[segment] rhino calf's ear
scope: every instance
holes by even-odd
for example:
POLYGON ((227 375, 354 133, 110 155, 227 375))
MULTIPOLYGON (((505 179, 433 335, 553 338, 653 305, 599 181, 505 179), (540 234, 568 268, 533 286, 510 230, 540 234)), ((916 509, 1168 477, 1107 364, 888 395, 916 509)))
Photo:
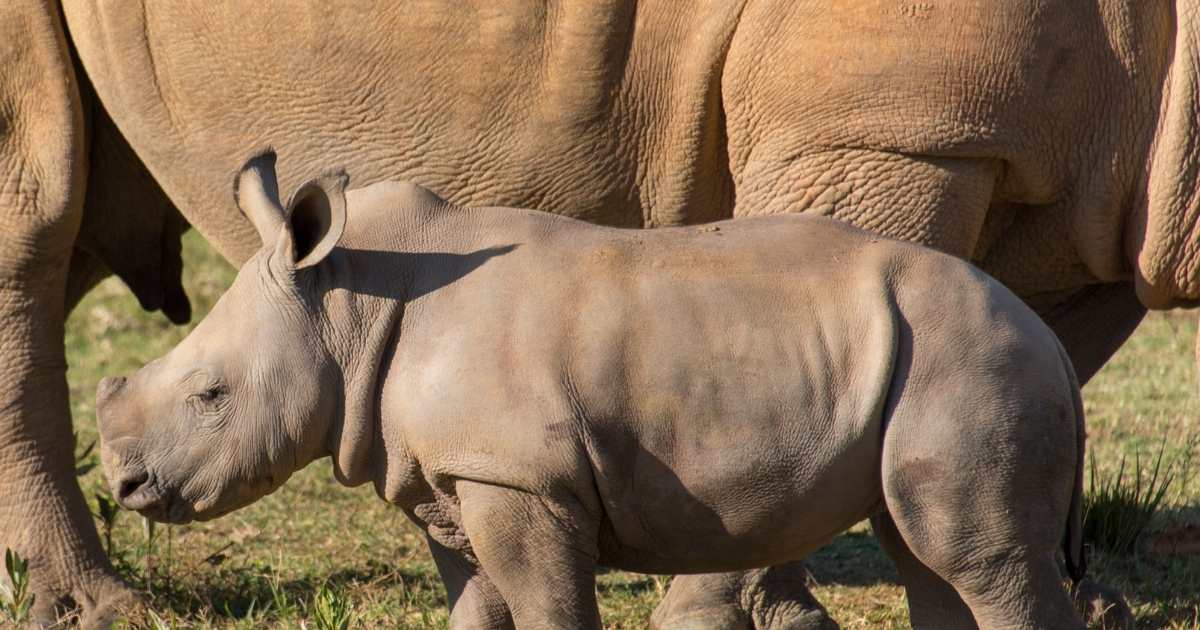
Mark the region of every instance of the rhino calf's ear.
POLYGON ((349 178, 343 173, 321 176, 306 183, 300 187, 289 202, 286 221, 292 238, 292 259, 297 269, 309 267, 319 263, 330 253, 341 239, 346 223, 346 208, 345 189, 349 178))
POLYGON ((234 181, 234 192, 235 202, 243 214, 251 221, 264 244, 273 243, 283 225, 285 214, 280 202, 275 168, 276 153, 269 149, 246 161, 234 181))

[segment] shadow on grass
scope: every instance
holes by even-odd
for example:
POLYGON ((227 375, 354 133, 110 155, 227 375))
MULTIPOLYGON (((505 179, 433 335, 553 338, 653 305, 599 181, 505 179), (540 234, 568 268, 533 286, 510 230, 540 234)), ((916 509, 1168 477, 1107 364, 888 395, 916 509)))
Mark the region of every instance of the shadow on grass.
POLYGON ((842 534, 827 545, 807 558, 809 570, 814 580, 820 584, 833 584, 845 586, 873 586, 881 584, 896 584, 898 579, 895 568, 891 560, 882 549, 873 535, 866 532, 855 531, 842 534))
POLYGON ((657 581, 665 578, 650 575, 626 573, 623 579, 615 581, 603 580, 597 581, 596 588, 598 593, 602 596, 612 595, 629 597, 638 596, 651 591, 661 590, 662 588, 657 581))
POLYGON ((166 575, 156 576, 150 596, 154 609, 173 613, 185 619, 207 614, 209 618, 230 620, 288 618, 304 611, 316 593, 323 585, 335 592, 351 593, 366 590, 397 590, 428 594, 440 593, 441 582, 435 573, 388 564, 370 559, 365 565, 340 570, 328 575, 307 575, 299 579, 281 580, 270 566, 255 563, 173 576, 168 580, 166 575))
POLYGON ((1200 618, 1200 557, 1193 555, 1164 555, 1145 553, 1137 553, 1120 556, 1095 552, 1090 557, 1089 575, 1098 582, 1115 588, 1122 593, 1135 609, 1139 627, 1170 628, 1181 627, 1196 628, 1195 622, 1200 618))
POLYGON ((1096 581, 1118 589, 1134 606, 1140 627, 1193 628, 1200 627, 1200 541, 1196 534, 1200 529, 1200 505, 1175 505, 1157 510, 1154 525, 1134 542, 1134 550, 1118 554, 1093 545, 1089 560, 1089 573, 1096 581))

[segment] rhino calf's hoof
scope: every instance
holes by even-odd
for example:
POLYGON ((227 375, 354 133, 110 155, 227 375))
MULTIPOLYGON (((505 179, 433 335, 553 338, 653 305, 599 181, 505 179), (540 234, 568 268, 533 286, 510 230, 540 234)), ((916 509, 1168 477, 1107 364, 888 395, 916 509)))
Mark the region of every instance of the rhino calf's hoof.
POLYGON ((1125 600, 1116 589, 1095 582, 1087 577, 1073 589, 1072 594, 1076 605, 1088 621, 1089 627, 1104 630, 1132 630, 1136 627, 1133 614, 1125 600))

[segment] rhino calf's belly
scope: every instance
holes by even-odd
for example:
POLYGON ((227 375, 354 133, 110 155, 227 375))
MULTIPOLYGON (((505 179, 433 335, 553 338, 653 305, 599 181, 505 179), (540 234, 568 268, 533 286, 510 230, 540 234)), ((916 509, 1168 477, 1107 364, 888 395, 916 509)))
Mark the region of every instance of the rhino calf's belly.
POLYGON ((600 561, 607 566, 646 573, 695 573, 720 572, 770 565, 805 557, 848 528, 869 516, 883 504, 877 463, 879 454, 864 453, 856 470, 828 467, 813 471, 800 462, 813 461, 805 454, 757 459, 745 453, 743 462, 726 469, 718 463, 704 473, 704 483, 686 487, 677 476, 658 473, 630 479, 628 496, 615 500, 607 496, 605 517, 600 530, 600 561))

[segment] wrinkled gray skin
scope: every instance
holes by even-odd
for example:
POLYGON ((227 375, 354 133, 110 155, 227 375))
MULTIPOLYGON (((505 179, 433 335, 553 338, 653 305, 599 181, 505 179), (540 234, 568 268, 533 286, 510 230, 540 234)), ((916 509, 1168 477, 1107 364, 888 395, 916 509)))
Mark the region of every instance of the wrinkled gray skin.
POLYGON ((1055 557, 1062 548, 1074 578, 1081 577, 1082 408, 1072 365, 1052 332, 1018 297, 959 258, 874 236, 830 219, 792 214, 646 232, 606 228, 531 210, 456 207, 415 185, 384 182, 344 194, 345 176, 325 176, 302 186, 284 212, 275 193, 273 153, 248 163, 235 194, 264 241, 205 320, 170 353, 127 378, 105 379, 97 396, 104 467, 119 503, 157 520, 178 523, 218 517, 271 493, 308 462, 329 456, 338 479, 349 486, 367 482, 425 529, 450 593, 454 628, 600 628, 594 581, 596 563, 637 571, 679 573, 734 571, 799 560, 857 521, 871 516, 885 548, 897 563, 917 628, 1084 628, 1064 588, 1055 557))
MULTIPOLYGON (((75 477, 62 328, 66 313, 99 278, 118 273, 147 308, 160 308, 177 322, 189 314, 179 281, 178 239, 185 219, 236 265, 245 261, 261 243, 225 193, 229 180, 254 149, 273 142, 297 167, 291 173, 344 164, 360 182, 416 180, 461 205, 529 207, 611 225, 654 228, 764 213, 807 212, 833 216, 883 235, 919 242, 970 259, 1025 299, 1061 338, 1082 381, 1095 372, 1139 322, 1145 309, 1194 304, 1200 296, 1200 159, 1197 0, 928 0, 704 0, 682 13, 677 0, 421 1, 346 5, 319 0, 254 3, 8 0, 0 6, 0 280, 0 543, 29 557, 40 619, 55 619, 57 607, 78 605, 86 625, 101 624, 129 594, 107 560, 75 477)), ((804 573, 796 565, 766 573, 675 580, 663 606, 690 618, 786 629, 798 602, 780 602, 742 588, 774 580, 793 585, 804 573)))

